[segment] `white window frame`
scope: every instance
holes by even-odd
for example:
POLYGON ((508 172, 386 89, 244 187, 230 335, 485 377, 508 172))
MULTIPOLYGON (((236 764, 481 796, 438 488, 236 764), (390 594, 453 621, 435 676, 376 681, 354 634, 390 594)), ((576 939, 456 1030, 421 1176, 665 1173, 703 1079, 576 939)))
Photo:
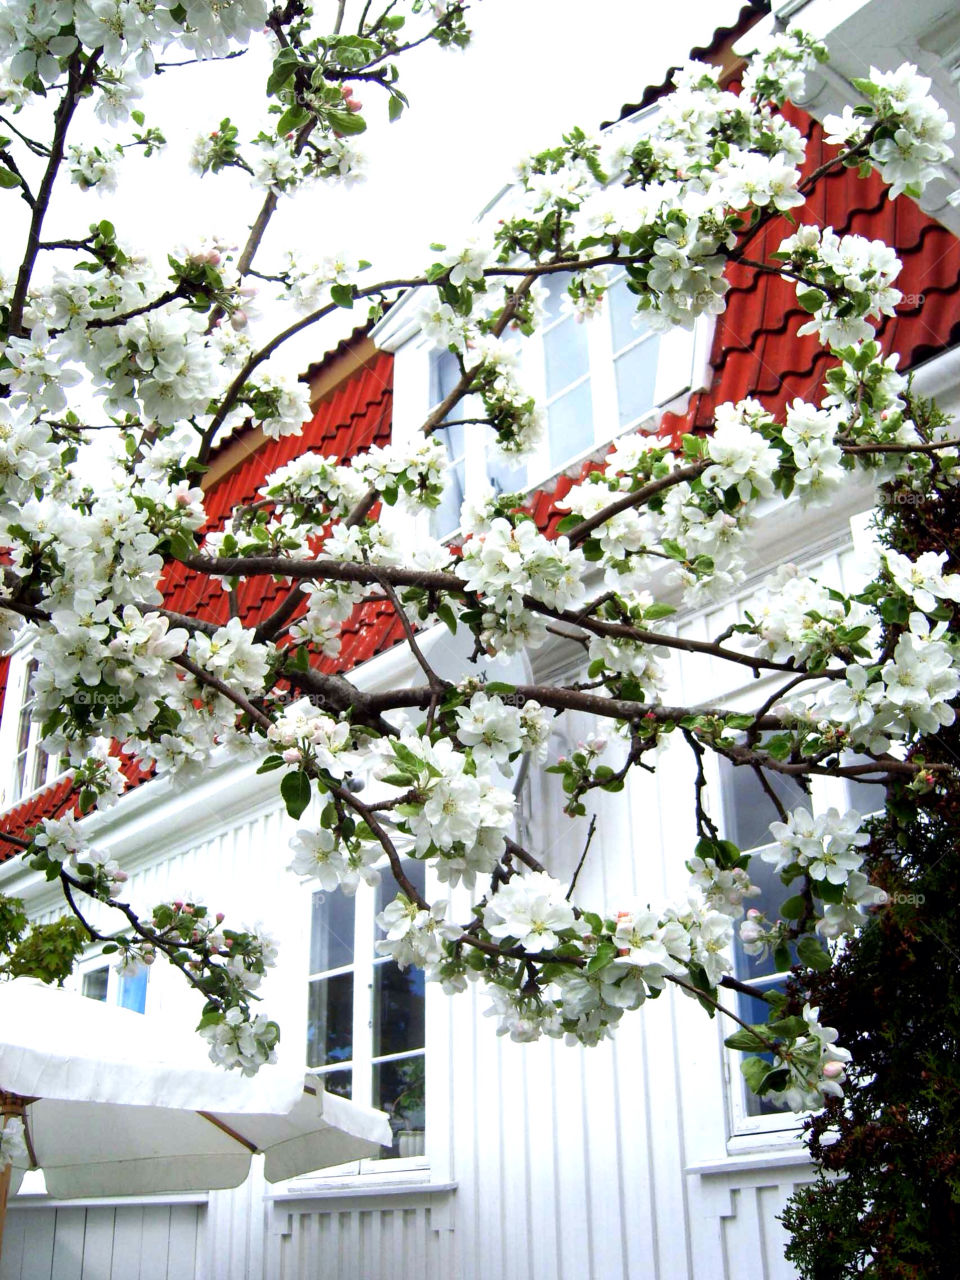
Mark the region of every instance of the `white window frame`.
MULTIPOLYGON (((773 1142, 794 1141, 799 1137, 803 1121, 810 1112, 794 1113, 787 1111, 765 1115, 750 1115, 747 1110, 748 1090, 740 1069, 743 1054, 722 1044, 723 1068, 728 1118, 728 1133, 734 1150, 739 1143, 767 1139, 773 1142)), ((812 777, 810 803, 814 816, 833 806, 843 812, 855 806, 857 784, 841 777, 812 777)), ((725 833, 729 798, 724 788, 719 757, 712 754, 707 765, 708 792, 713 791, 720 800, 715 806, 721 819, 721 835, 725 833)), ((773 974, 754 979, 733 972, 735 977, 760 991, 769 989, 777 981, 773 974)), ((762 856, 763 851, 772 847, 773 841, 741 850, 753 858, 762 856)), ((730 1033, 730 1026, 720 1026, 721 1041, 730 1033)), ((783 885, 781 902, 790 896, 791 890, 783 885)), ((777 821, 772 801, 770 807, 770 822, 777 821)))
MULTIPOLYGON (((309 972, 309 949, 304 996, 308 995, 311 982, 319 978, 327 978, 353 971, 352 1056, 348 1064, 329 1063, 319 1067, 309 1066, 306 1055, 307 1014, 304 1023, 304 1048, 306 1071, 323 1081, 323 1076, 347 1068, 351 1075, 351 1100, 365 1106, 374 1106, 373 1089, 373 1069, 378 1063, 421 1058, 426 1068, 426 1028, 423 1048, 389 1055, 374 1055, 374 997, 376 888, 361 882, 354 897, 354 930, 352 962, 316 972, 309 972)), ((306 1176, 311 1184, 322 1179, 358 1175, 422 1173, 431 1167, 425 1150, 423 1154, 408 1156, 374 1156, 306 1176)), ((305 887, 305 930, 309 946, 313 897, 316 892, 323 892, 315 882, 306 882, 305 887)), ((430 1130, 429 1090, 425 1094, 424 1134, 430 1130)), ((424 1014, 426 1021, 428 1002, 425 1001, 424 1014)), ((384 866, 384 873, 389 875, 389 868, 384 866)))
MULTIPOLYGON (((679 408, 688 392, 705 382, 714 323, 709 317, 700 317, 690 331, 678 327, 656 334, 638 332, 635 342, 615 350, 610 306, 607 302, 599 313, 582 321, 588 345, 589 380, 591 389, 593 437, 585 449, 558 464, 550 461, 549 431, 526 461, 526 475, 521 492, 532 493, 547 488, 558 475, 580 468, 584 461, 620 436, 638 429, 655 432, 664 411, 673 405, 679 408), (659 342, 653 406, 646 412, 621 427, 616 383, 615 360, 637 344, 651 340, 659 342)), ((396 349, 393 442, 413 441, 420 426, 435 405, 431 403, 431 361, 437 348, 419 332, 396 349)), ((465 450, 464 501, 478 502, 489 485, 485 431, 464 427, 465 450)), ((546 406, 546 364, 542 330, 521 343, 521 383, 539 405, 546 406)), ((429 512, 418 517, 417 532, 430 533, 429 512)), ((458 540, 460 528, 444 533, 441 541, 458 540)), ((452 416, 466 416, 457 407, 452 416)), ((612 276, 611 286, 622 277, 612 276)), ((390 520, 394 509, 383 514, 390 520)))
MULTIPOLYGON (((26 698, 31 663, 33 659, 33 644, 29 640, 14 649, 10 654, 0 731, 0 760, 2 764, 2 776, 0 780, 0 812, 5 812, 25 802, 51 785, 65 770, 59 767, 60 758, 48 757, 41 780, 34 786, 19 788, 17 782, 21 718, 26 698)), ((33 777, 42 745, 40 721, 31 720, 23 775, 25 779, 33 777)))

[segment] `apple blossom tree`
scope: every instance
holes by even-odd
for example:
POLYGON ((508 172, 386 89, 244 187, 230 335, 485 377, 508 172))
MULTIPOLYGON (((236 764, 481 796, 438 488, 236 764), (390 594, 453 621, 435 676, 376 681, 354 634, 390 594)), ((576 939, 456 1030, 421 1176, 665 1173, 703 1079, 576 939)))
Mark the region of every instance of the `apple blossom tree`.
POLYGON ((518 167, 514 205, 490 233, 444 247, 405 279, 378 280, 367 263, 282 256, 268 236, 274 210, 310 184, 357 182, 365 111, 404 112, 403 54, 426 41, 459 48, 469 41, 464 0, 276 6, 256 0, 0 0, 0 187, 28 206, 28 230, 15 267, 0 285, 0 543, 8 548, 0 606, 3 648, 28 635, 38 663, 35 704, 47 751, 70 756, 73 784, 61 813, 6 841, 54 881, 90 939, 128 965, 165 956, 207 1000, 200 1028, 216 1061, 251 1074, 271 1059, 280 1029, 255 1007, 257 984, 277 953, 268 937, 229 927, 212 905, 165 901, 147 913, 124 901, 124 872, 87 840, 82 815, 115 802, 126 786, 117 748, 145 768, 191 775, 218 749, 258 758, 293 817, 320 812, 293 840, 292 872, 343 892, 391 876, 398 892, 381 917, 381 950, 453 991, 484 982, 504 1033, 523 1041, 546 1034, 594 1045, 669 984, 740 1024, 730 1037, 751 1088, 785 1107, 815 1108, 842 1091, 846 1053, 812 1007, 771 992, 769 1021, 750 1026, 724 1005, 735 930, 751 953, 772 950, 779 968, 818 972, 884 895, 860 870, 866 841, 856 813, 785 811, 769 778, 834 776, 887 784, 902 805, 957 785, 954 766, 917 759, 914 742, 952 722, 960 678, 956 625, 960 580, 941 555, 886 553, 874 582, 854 596, 787 572, 769 583, 769 603, 710 643, 678 637, 669 620, 676 607, 720 598, 739 582, 760 506, 792 497, 806 508, 827 503, 854 471, 904 491, 945 492, 960 478, 957 438, 916 401, 874 332, 898 304, 898 259, 887 245, 802 222, 804 204, 826 172, 877 169, 892 194, 918 195, 948 155, 952 127, 911 65, 858 83, 864 103, 827 122, 830 159, 804 177, 805 138, 780 110, 826 51, 800 31, 769 39, 746 68, 740 89, 722 89, 715 67, 687 65, 652 121, 626 122, 610 140, 576 130, 518 167), (386 505, 422 513, 440 503, 447 459, 443 433, 468 395, 508 458, 522 458, 543 431, 543 412, 522 385, 515 342, 538 333, 548 275, 565 274, 569 309, 582 318, 602 309, 612 268, 625 271, 643 321, 663 329, 724 311, 727 263, 787 278, 831 362, 818 403, 793 402, 779 418, 754 399, 720 405, 706 434, 624 436, 570 494, 557 536, 544 536, 516 493, 464 508, 456 546, 420 535, 412 552, 377 515, 386 505), (416 447, 372 447, 345 461, 307 452, 266 478, 257 500, 208 528, 202 480, 212 453, 237 425, 252 421, 270 438, 299 433, 309 410, 305 388, 282 370, 284 342, 337 309, 373 320, 407 289, 419 291, 422 330, 459 365, 457 384, 427 418, 416 447), (192 162, 204 175, 235 167, 249 176, 252 231, 239 253, 211 239, 142 259, 110 220, 50 239, 47 215, 65 184, 111 189, 132 147, 149 156, 164 138, 136 106, 145 80, 177 67, 232 57, 251 40, 268 40, 273 53, 262 130, 250 140, 222 118, 197 139, 192 162), (542 768, 554 718, 584 712, 606 726, 558 764, 568 816, 582 817, 676 739, 692 756, 690 890, 684 901, 589 903, 518 840, 509 771, 521 757, 542 768), (786 897, 776 920, 751 909, 750 859, 720 831, 704 804, 704 758, 711 751, 756 774, 771 801, 772 854, 786 897), (434 624, 470 635, 475 660, 536 649, 559 631, 583 650, 582 678, 553 685, 494 682, 467 665, 456 683, 438 675, 418 638, 434 624), (400 619, 414 676, 408 688, 374 693, 318 664, 338 654, 341 626, 363 600, 384 600, 400 619), (684 653, 774 679, 750 710, 664 702, 669 661, 684 653), (166 608, 166 575, 184 570, 219 583, 231 605, 229 622, 166 608), (251 626, 238 615, 238 586, 259 578, 283 583, 281 603, 251 626), (286 328, 268 334, 251 309, 252 280, 291 310, 286 328), (768 259, 753 256, 759 232, 785 215, 796 227, 768 259), (407 858, 426 861, 441 892, 427 901, 403 870, 407 858), (89 899, 116 912, 114 929, 90 922, 89 899), (666 564, 672 604, 649 590, 666 564), (94 490, 83 465, 93 449, 101 472, 94 490))

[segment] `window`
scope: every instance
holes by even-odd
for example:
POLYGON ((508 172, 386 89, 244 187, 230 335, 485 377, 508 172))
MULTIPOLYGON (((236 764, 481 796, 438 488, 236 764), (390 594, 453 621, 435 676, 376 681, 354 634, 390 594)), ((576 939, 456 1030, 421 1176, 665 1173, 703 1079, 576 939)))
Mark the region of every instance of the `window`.
POLYGON ((4 788, 3 806, 8 807, 16 804, 54 779, 60 771, 60 760, 47 754, 41 743, 41 724, 31 717, 36 700, 34 683, 39 663, 24 652, 11 659, 4 713, 4 738, 13 764, 4 788))
MULTIPOLYGON (((431 533, 440 539, 453 535, 459 526, 461 505, 489 485, 497 492, 524 492, 545 483, 548 479, 643 420, 656 407, 692 384, 693 337, 688 333, 660 335, 636 320, 636 300, 624 275, 613 278, 602 313, 582 321, 565 305, 569 273, 554 273, 542 279, 547 292, 540 341, 519 342, 522 383, 545 409, 547 427, 544 440, 527 462, 518 464, 498 456, 490 447, 495 435, 491 427, 461 421, 485 416, 479 396, 464 397, 451 414, 452 425, 443 429, 451 471, 440 506, 431 514, 431 533)), ((429 356, 430 407, 436 407, 449 394, 461 376, 457 357, 449 351, 433 351, 429 356)))
POLYGON ((119 974, 109 965, 101 965, 84 971, 81 980, 81 991, 83 996, 105 1003, 115 1004, 141 1014, 145 1012, 149 970, 144 966, 138 966, 134 971, 119 974))
POLYGON ((564 273, 549 276, 545 282, 549 293, 546 302, 547 319, 542 331, 544 368, 545 402, 548 426, 549 460, 551 468, 559 468, 568 460, 588 450, 594 442, 594 422, 590 375, 590 353, 586 328, 563 304, 570 276, 564 273))
MULTIPOLYGON (((777 920, 782 902, 795 891, 784 885, 774 867, 759 856, 764 848, 770 847, 769 824, 778 819, 772 803, 753 771, 745 766, 736 767, 722 757, 719 762, 724 835, 751 856, 750 879, 761 891, 760 897, 748 900, 746 906, 759 908, 770 919, 777 920)), ((837 778, 814 779, 810 796, 791 776, 767 771, 766 779, 788 812, 801 805, 816 814, 833 805, 842 811, 851 807, 863 815, 873 814, 884 807, 885 793, 882 785, 837 778)), ((732 1083, 730 1098, 734 1132, 796 1130, 796 1119, 748 1090, 740 1073, 740 1053, 728 1054, 729 1077, 732 1083)), ((762 957, 746 955, 735 928, 733 950, 733 975, 759 992, 756 998, 736 992, 735 1012, 747 1023, 765 1022, 770 1009, 759 994, 775 989, 783 990, 783 978, 774 967, 773 955, 762 957)), ((865 757, 845 756, 845 763, 863 762, 865 757)))
MULTIPOLYGON (((425 1132, 425 1008, 423 971, 413 966, 402 971, 390 958, 376 955, 375 938, 382 935, 375 925, 375 917, 396 894, 389 871, 376 889, 361 884, 354 899, 339 892, 312 892, 307 1013, 307 1067, 321 1077, 327 1089, 388 1113, 393 1131, 393 1147, 383 1149, 383 1156, 423 1156, 425 1132)), ((406 874, 423 894, 424 890, 424 863, 413 860, 405 863, 406 874)))
POLYGON ((623 430, 639 421, 656 404, 656 385, 660 344, 659 337, 638 317, 636 296, 629 291, 626 276, 621 276, 610 288, 608 296, 618 411, 618 425, 623 430))
MULTIPOLYGON (((431 534, 440 539, 450 536, 459 528, 461 508, 464 501, 489 483, 496 493, 522 491, 526 484, 526 467, 499 456, 489 447, 494 437, 493 428, 477 423, 463 424, 460 419, 484 417, 484 406, 479 396, 473 395, 462 399, 452 412, 452 424, 441 429, 448 455, 447 482, 439 506, 431 513, 431 534)), ((457 358, 451 351, 434 351, 430 359, 430 403, 433 408, 443 401, 460 379, 461 374, 457 358)))
MULTIPOLYGON (((720 757, 720 784, 723 813, 723 834, 752 856, 750 866, 751 881, 761 889, 761 897, 748 900, 748 905, 760 909, 776 920, 781 903, 789 894, 774 867, 759 856, 762 849, 770 845, 769 824, 777 819, 776 811, 755 773, 746 766, 737 767, 720 757)), ((747 1023, 765 1022, 769 1009, 761 994, 783 987, 783 980, 775 969, 772 954, 763 958, 746 955, 739 938, 739 930, 735 928, 733 950, 734 976, 758 991, 757 998, 736 992, 735 1012, 747 1023)), ((796 1123, 791 1116, 750 1091, 743 1081, 739 1066, 741 1055, 733 1052, 728 1059, 732 1084, 731 1100, 735 1130, 794 1129, 796 1123)), ((786 810, 812 804, 800 784, 788 775, 766 772, 767 780, 786 810)))

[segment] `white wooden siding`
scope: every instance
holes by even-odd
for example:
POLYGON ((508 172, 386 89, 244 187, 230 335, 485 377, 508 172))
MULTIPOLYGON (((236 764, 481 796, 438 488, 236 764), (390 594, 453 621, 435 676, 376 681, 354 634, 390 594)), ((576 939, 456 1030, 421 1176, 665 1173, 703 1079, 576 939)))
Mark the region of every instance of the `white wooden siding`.
POLYGON ((205 1280, 203 1206, 195 1204, 157 1204, 122 1206, 20 1207, 12 1200, 8 1212, 0 1261, 0 1280, 205 1280))

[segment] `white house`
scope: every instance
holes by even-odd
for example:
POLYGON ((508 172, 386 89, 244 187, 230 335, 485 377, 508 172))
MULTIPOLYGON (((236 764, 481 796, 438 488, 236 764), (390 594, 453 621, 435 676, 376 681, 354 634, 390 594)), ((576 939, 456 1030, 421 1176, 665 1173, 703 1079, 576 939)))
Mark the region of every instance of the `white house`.
MULTIPOLYGON (((280 940, 280 959, 262 994, 283 1028, 282 1053, 327 1075, 330 1087, 392 1112, 396 1142, 381 1158, 269 1187, 256 1172, 237 1191, 113 1202, 52 1202, 28 1182, 9 1208, 0 1280, 281 1280, 607 1280, 709 1280, 789 1277, 777 1215, 792 1189, 813 1176, 794 1115, 769 1111, 745 1094, 718 1025, 676 991, 625 1017, 613 1041, 587 1049, 548 1040, 524 1046, 496 1036, 483 990, 452 997, 374 954, 378 891, 362 885, 355 899, 314 891, 286 870, 293 825, 278 802, 274 778, 224 756, 189 787, 163 777, 139 780, 114 809, 89 819, 92 835, 129 871, 129 898, 143 904, 187 893, 238 920, 262 922, 280 940)), ((560 312, 555 281, 551 318, 529 354, 524 376, 547 408, 549 427, 543 452, 520 476, 491 469, 480 434, 448 432, 451 460, 465 497, 482 481, 534 491, 534 513, 546 527, 579 468, 623 431, 704 427, 716 403, 754 393, 773 406, 816 391, 823 373, 814 344, 793 337, 799 318, 793 291, 779 281, 755 288, 734 274, 726 311, 715 325, 659 336, 633 329, 616 285, 605 313, 580 326, 560 312)), ((218 451, 206 481, 213 515, 238 501, 295 449, 349 454, 377 440, 409 438, 443 394, 449 367, 418 334, 413 300, 400 302, 371 334, 356 333, 310 372, 317 413, 298 441, 230 440, 218 451)), ((875 182, 846 173, 827 181, 817 215, 824 224, 888 239, 901 252, 905 303, 881 336, 944 408, 960 407, 960 211, 932 189, 925 214, 903 197, 890 205, 875 182)), ((856 97, 850 78, 912 59, 933 76, 940 100, 960 123, 960 19, 945 0, 788 0, 773 9, 828 40, 835 60, 813 84, 807 107, 817 117, 856 97)), ((681 743, 667 750, 655 777, 634 775, 625 791, 598 804, 598 833, 578 885, 581 896, 615 911, 620 894, 661 901, 684 894, 693 836, 690 760, 681 743)), ((713 638, 739 617, 769 570, 790 560, 850 588, 869 568, 869 489, 852 485, 834 506, 811 515, 786 502, 764 520, 752 548, 751 576, 733 600, 676 618, 681 635, 713 638)), ((29 649, 10 656, 0 738, 5 830, 16 830, 50 808, 57 793, 57 763, 45 756, 29 719, 29 649)), ((558 787, 548 775, 517 780, 521 820, 531 848, 561 880, 577 866, 584 832, 559 814, 558 787)), ((395 688, 414 677, 413 659, 378 606, 367 606, 344 646, 344 660, 362 688, 395 688)), ((138 979, 120 978, 94 950, 76 980, 90 997, 190 1018, 196 1012, 178 977, 158 964, 138 979)), ((707 781, 710 812, 745 849, 762 844, 771 814, 747 771, 715 769, 707 781)), ((757 694, 750 671, 686 658, 675 665, 671 699, 685 704, 757 694)), ((13 857, 0 865, 0 891, 22 896, 38 920, 59 913, 53 889, 13 857)), ((544 680, 577 669, 577 648, 559 641, 532 654, 533 675, 544 680)), ((736 70, 735 42, 749 48, 754 12, 737 29, 719 32, 706 55, 736 70)), ((825 779, 816 802, 872 808, 876 795, 825 779)), ((557 755, 591 729, 586 717, 567 716, 551 748, 557 755)), ((441 669, 463 662, 446 633, 425 638, 441 669)), ((763 989, 777 978, 738 953, 737 975, 763 989)), ((433 520, 435 533, 454 532, 456 493, 433 520)), ((811 168, 822 137, 811 117, 793 113, 811 134, 811 168)))

